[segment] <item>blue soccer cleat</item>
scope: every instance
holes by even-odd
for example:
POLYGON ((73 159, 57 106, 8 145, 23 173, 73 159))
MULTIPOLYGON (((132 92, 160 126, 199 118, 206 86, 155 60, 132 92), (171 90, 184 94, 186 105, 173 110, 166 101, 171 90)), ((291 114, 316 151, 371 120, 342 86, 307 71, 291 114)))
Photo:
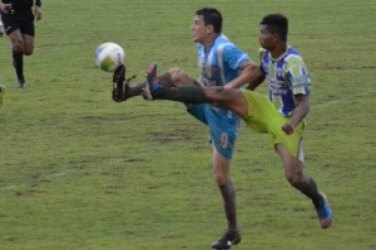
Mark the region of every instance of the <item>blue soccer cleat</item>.
POLYGON ((323 202, 321 206, 322 207, 316 207, 316 209, 321 228, 326 229, 330 227, 331 226, 333 214, 328 202, 326 195, 323 193, 321 193, 321 194, 323 198, 323 202))

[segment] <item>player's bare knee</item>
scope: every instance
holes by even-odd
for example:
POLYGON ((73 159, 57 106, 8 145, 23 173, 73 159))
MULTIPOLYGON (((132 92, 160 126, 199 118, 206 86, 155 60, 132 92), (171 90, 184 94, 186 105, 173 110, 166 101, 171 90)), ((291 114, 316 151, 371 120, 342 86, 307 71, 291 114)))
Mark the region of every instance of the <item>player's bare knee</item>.
POLYGON ((218 186, 226 184, 228 180, 228 176, 227 176, 224 174, 218 171, 215 171, 214 169, 213 174, 214 179, 218 186))
POLYGON ((303 176, 302 172, 298 171, 299 172, 290 172, 286 173, 286 177, 288 181, 291 185, 295 187, 300 185, 301 184, 303 180, 303 176))
POLYGON ((182 82, 186 75, 186 74, 182 69, 178 68, 173 68, 168 71, 168 72, 174 84, 181 82, 182 82))
POLYGON ((206 88, 204 91, 204 92, 206 96, 207 97, 214 102, 219 102, 222 104, 229 100, 229 95, 228 90, 222 87, 216 87, 214 88, 206 88))
POLYGON ((16 42, 18 43, 14 43, 12 47, 12 50, 15 52, 24 52, 24 47, 22 42, 16 42))
POLYGON ((223 185, 227 183, 227 178, 223 176, 215 175, 214 178, 218 186, 219 186, 223 185))
POLYGON ((24 55, 29 56, 33 54, 33 49, 25 49, 24 51, 24 55))
POLYGON ((183 71, 179 68, 170 68, 172 69, 168 69, 170 70, 168 71, 171 77, 174 78, 179 78, 179 77, 182 73, 183 71))

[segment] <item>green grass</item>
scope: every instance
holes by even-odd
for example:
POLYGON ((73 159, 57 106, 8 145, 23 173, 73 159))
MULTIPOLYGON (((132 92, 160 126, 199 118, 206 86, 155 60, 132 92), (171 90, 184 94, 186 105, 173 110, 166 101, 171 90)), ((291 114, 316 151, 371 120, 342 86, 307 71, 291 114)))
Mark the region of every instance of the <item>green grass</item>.
POLYGON ((158 61, 161 71, 178 66, 197 76, 195 47, 191 40, 190 27, 194 12, 205 5, 218 7, 224 15, 224 32, 253 57, 258 48, 258 23, 265 14, 278 11, 286 14, 290 20, 290 43, 302 52, 313 79, 312 111, 308 119, 305 141, 307 159, 306 172, 315 178, 320 188, 328 194, 335 214, 331 230, 320 230, 310 202, 287 184, 278 157, 273 151, 266 136, 250 133, 243 124, 234 160, 232 175, 238 190, 238 213, 243 239, 237 250, 263 249, 308 250, 325 249, 351 250, 376 249, 375 135, 375 109, 376 49, 375 6, 372 1, 324 0, 307 1, 245 1, 177 1, 115 0, 110 2, 95 0, 65 1, 52 0, 43 2, 43 21, 38 22, 35 55, 25 58, 25 71, 29 86, 22 90, 15 88, 16 81, 11 62, 8 38, 0 38, 0 83, 8 86, 4 105, 0 112, 0 249, 110 249, 143 250, 209 249, 210 242, 223 232, 225 225, 219 193, 211 176, 211 157, 207 128, 185 113, 183 105, 171 102, 146 102, 138 97, 120 105, 111 101, 111 75, 94 67, 93 52, 103 41, 115 41, 126 48, 128 70, 142 81, 149 63, 158 61))

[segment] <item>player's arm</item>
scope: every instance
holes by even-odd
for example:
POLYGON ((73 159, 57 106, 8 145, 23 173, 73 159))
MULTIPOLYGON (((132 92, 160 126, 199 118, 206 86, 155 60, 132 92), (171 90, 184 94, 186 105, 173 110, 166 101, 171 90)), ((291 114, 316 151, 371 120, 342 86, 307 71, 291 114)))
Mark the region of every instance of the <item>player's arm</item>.
POLYGON ((288 63, 286 74, 286 80, 291 86, 294 97, 296 102, 296 106, 293 114, 288 123, 282 126, 282 130, 287 134, 291 134, 296 126, 298 126, 307 115, 310 110, 310 97, 309 99, 310 91, 310 79, 308 75, 307 70, 303 61, 301 58, 292 58, 288 63))
POLYGON ((297 102, 297 105, 294 111, 293 115, 290 119, 289 123, 288 123, 283 126, 282 125, 282 130, 287 134, 291 134, 296 126, 298 126, 303 120, 306 117, 310 110, 310 100, 309 95, 305 95, 299 94, 294 96, 297 102))
POLYGON ((36 0, 35 3, 34 12, 35 20, 37 20, 37 21, 42 19, 42 14, 41 7, 42 5, 41 0, 36 0))
POLYGON ((226 88, 238 88, 250 82, 256 81, 256 79, 260 78, 260 75, 259 66, 254 63, 254 62, 250 60, 244 64, 241 68, 241 72, 239 76, 224 86, 226 88))
POLYGON ((265 79, 265 75, 264 71, 263 71, 261 66, 259 66, 255 69, 253 70, 255 71, 252 76, 252 77, 249 81, 247 87, 247 89, 251 90, 255 90, 265 79))
POLYGON ((9 3, 4 3, 0 0, 0 11, 6 14, 10 14, 9 13, 12 8, 12 5, 9 3))
MULTIPOLYGON (((265 73, 263 69, 262 64, 259 66, 259 70, 261 70, 262 74, 259 74, 258 77, 256 77, 250 80, 247 86, 247 89, 251 90, 255 90, 265 79, 265 73)), ((259 59, 262 63, 262 58, 266 55, 267 51, 265 49, 261 48, 260 48, 258 52, 259 59)))

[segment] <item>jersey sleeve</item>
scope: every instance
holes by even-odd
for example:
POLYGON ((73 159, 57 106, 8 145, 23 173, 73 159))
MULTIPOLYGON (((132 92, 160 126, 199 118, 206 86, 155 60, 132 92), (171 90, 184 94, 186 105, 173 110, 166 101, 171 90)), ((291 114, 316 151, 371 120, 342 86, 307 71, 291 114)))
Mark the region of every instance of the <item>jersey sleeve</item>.
POLYGON ((228 66, 230 68, 234 70, 238 70, 241 69, 244 64, 250 60, 250 57, 239 48, 233 44, 229 44, 223 47, 223 60, 228 66))
POLYGON ((298 95, 300 94, 305 95, 309 95, 311 91, 311 80, 303 60, 301 57, 293 57, 288 60, 287 61, 285 72, 285 77, 292 91, 293 95, 298 95))

